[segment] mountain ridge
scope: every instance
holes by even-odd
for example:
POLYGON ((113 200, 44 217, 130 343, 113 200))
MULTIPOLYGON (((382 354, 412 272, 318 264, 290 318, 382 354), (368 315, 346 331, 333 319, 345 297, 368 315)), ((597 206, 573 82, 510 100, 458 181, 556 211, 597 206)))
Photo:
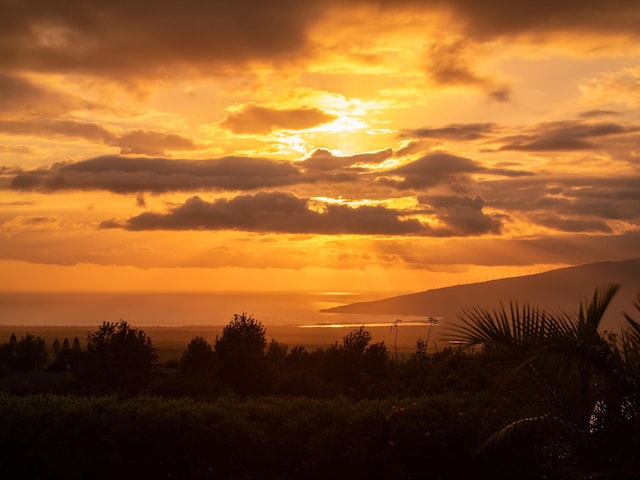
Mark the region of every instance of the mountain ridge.
POLYGON ((477 307, 492 310, 510 302, 533 305, 551 312, 567 312, 578 311, 581 302, 588 302, 596 289, 612 284, 619 284, 620 288, 610 305, 603 320, 603 328, 616 331, 624 324, 623 311, 636 318, 636 311, 633 305, 640 290, 640 257, 626 260, 598 262, 556 269, 540 273, 444 287, 372 301, 353 303, 320 311, 330 313, 381 314, 432 316, 444 319, 446 323, 454 323, 464 312, 477 307))

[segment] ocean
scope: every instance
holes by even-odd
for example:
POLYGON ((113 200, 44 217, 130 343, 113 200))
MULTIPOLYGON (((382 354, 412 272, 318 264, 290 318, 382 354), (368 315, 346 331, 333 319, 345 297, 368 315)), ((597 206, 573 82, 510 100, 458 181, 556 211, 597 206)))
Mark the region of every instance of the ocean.
MULTIPOLYGON (((374 300, 401 294, 407 292, 378 292, 374 293, 328 292, 309 293, 305 292, 269 293, 242 292, 224 293, 37 293, 28 292, 13 293, 1 292, 0 297, 0 325, 85 326, 100 325, 103 321, 116 322, 122 319, 135 326, 156 326, 169 327, 226 325, 235 313, 246 313, 252 315, 266 326, 310 326, 383 324, 395 321, 398 316, 386 315, 366 315, 321 313, 323 309, 356 302, 374 300)), ((420 320, 407 318, 402 321, 420 320)))

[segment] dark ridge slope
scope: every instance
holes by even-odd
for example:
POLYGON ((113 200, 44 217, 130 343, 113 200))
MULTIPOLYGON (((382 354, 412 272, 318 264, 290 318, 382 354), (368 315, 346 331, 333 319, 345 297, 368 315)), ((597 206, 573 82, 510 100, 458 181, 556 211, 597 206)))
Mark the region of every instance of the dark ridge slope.
POLYGON ((632 305, 640 288, 640 258, 630 260, 595 263, 559 269, 537 274, 441 288, 369 302, 361 302, 328 309, 323 311, 333 313, 415 315, 444 317, 446 324, 455 321, 463 310, 468 310, 476 306, 491 309, 498 308, 501 303, 508 305, 510 301, 537 306, 553 312, 568 312, 577 311, 581 301, 590 300, 595 288, 618 282, 621 287, 609 308, 605 317, 604 327, 617 332, 624 323, 622 314, 624 310, 633 317, 639 316, 632 305))

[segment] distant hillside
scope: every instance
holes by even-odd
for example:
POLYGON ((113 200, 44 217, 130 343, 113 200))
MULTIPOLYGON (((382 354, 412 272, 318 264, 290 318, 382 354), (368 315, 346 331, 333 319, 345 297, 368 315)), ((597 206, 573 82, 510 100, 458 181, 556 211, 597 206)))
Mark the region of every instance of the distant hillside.
POLYGON ((462 310, 468 310, 476 306, 491 309, 498 308, 501 302, 508 306, 510 301, 535 305, 550 311, 558 312, 578 311, 580 301, 590 300, 595 288, 617 282, 621 287, 609 308, 605 317, 603 328, 617 332, 624 323, 622 312, 626 310, 632 317, 639 316, 632 305, 640 288, 640 258, 630 260, 594 263, 573 267, 559 269, 537 274, 436 289, 374 301, 356 303, 324 310, 333 313, 380 314, 434 316, 444 319, 441 323, 450 324, 456 321, 462 310))

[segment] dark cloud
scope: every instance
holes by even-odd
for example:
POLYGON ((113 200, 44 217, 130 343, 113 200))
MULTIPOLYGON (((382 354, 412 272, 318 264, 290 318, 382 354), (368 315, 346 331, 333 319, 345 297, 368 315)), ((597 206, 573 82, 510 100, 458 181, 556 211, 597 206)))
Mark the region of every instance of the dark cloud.
POLYGON ((450 43, 433 43, 427 52, 428 58, 427 73, 434 82, 438 85, 480 85, 484 84, 484 80, 472 72, 470 55, 467 52, 467 45, 463 42, 458 41, 450 43))
POLYGON ((29 118, 55 115, 82 108, 91 108, 95 106, 89 102, 40 86, 33 82, 19 76, 0 75, 0 117, 13 119, 18 118, 29 118))
POLYGON ((594 123, 585 123, 578 121, 560 121, 538 124, 523 134, 505 137, 499 140, 503 144, 499 150, 534 151, 563 151, 590 150, 598 147, 596 140, 603 137, 610 137, 639 131, 637 127, 626 127, 612 122, 594 123))
POLYGON ((551 236, 529 236, 522 238, 502 238, 490 237, 468 238, 452 238, 444 240, 440 248, 422 248, 418 242, 411 244, 408 239, 386 239, 379 242, 378 249, 387 256, 398 257, 403 264, 415 268, 429 268, 434 265, 455 265, 466 264, 490 266, 497 265, 523 266, 522 274, 527 274, 527 266, 539 264, 581 264, 601 261, 622 260, 638 257, 638 246, 640 242, 640 230, 621 234, 599 234, 561 233, 551 236))
POLYGON ((536 215, 530 216, 537 224, 564 232, 573 233, 593 232, 600 233, 612 233, 612 230, 607 223, 601 220, 593 219, 571 218, 563 217, 556 215, 547 214, 545 215, 536 215))
POLYGON ((352 167, 358 164, 379 164, 392 156, 394 151, 387 149, 379 151, 349 156, 336 156, 326 149, 318 149, 314 151, 310 157, 299 163, 302 166, 310 170, 325 171, 340 170, 346 168, 352 167))
MULTIPOLYGON (((413 155, 423 153, 430 150, 430 144, 428 140, 419 140, 414 140, 409 142, 403 147, 393 152, 395 157, 400 157, 413 155)), ((412 130, 405 129, 401 132, 400 136, 406 138, 412 130)))
POLYGON ((391 170, 386 175, 379 178, 379 183, 401 189, 421 189, 436 186, 440 184, 455 185, 462 183, 466 184, 469 180, 469 173, 481 170, 472 160, 447 154, 438 153, 425 156, 413 162, 391 170))
POLYGON ((112 145, 120 147, 123 154, 163 155, 168 151, 189 150, 196 148, 194 143, 191 139, 178 135, 150 131, 136 130, 127 133, 123 135, 111 142, 112 145))
POLYGON ((470 175, 474 173, 487 173, 505 176, 523 176, 530 175, 530 173, 521 171, 504 169, 491 169, 483 167, 470 159, 445 153, 431 153, 417 160, 388 171, 377 180, 382 184, 401 189, 420 189, 443 185, 453 188, 462 188, 471 181, 470 175))
POLYGON ((11 201, 9 202, 0 202, 0 206, 7 207, 12 207, 31 206, 36 205, 36 203, 32 201, 11 201))
POLYGON ((528 178, 501 180, 482 184, 483 195, 488 205, 495 209, 511 212, 518 212, 523 215, 532 223, 568 232, 612 232, 609 221, 622 221, 640 226, 640 177, 631 176, 614 178, 577 176, 543 176, 528 178))
POLYGON ((171 74, 166 65, 196 65, 202 68, 215 68, 221 64, 244 63, 253 60, 285 60, 307 45, 306 27, 318 17, 317 1, 301 2, 294 0, 277 0, 266 2, 259 0, 238 0, 233 2, 185 0, 178 6, 173 0, 139 0, 134 2, 122 0, 101 1, 88 3, 78 0, 61 2, 21 1, 1 0, 0 9, 3 13, 0 23, 0 57, 5 68, 112 75, 122 77, 134 74, 150 76, 171 74))
POLYGON ((437 209, 461 207, 465 207, 481 211, 485 203, 483 198, 479 196, 474 197, 445 195, 421 195, 417 197, 419 203, 429 205, 437 209))
POLYGON ((186 150, 196 148, 192 140, 175 134, 140 130, 134 130, 119 134, 102 125, 79 121, 69 118, 69 112, 80 109, 92 109, 99 108, 96 104, 40 86, 26 79, 16 76, 0 75, 0 132, 13 135, 33 135, 51 138, 65 137, 85 140, 119 147, 122 153, 129 153, 151 155, 164 155, 167 151, 186 150))
POLYGON ((144 208, 145 206, 146 208, 146 200, 143 194, 142 193, 138 193, 136 197, 136 206, 144 208))
POLYGON ((422 195, 417 197, 419 203, 431 207, 440 222, 446 225, 442 230, 448 230, 451 236, 461 236, 487 234, 487 233, 498 234, 501 232, 502 222, 499 215, 488 215, 483 212, 484 204, 484 199, 478 196, 474 197, 462 196, 448 196, 422 195))
POLYGON ((114 134, 102 126, 95 124, 79 122, 71 120, 56 120, 36 119, 38 120, 18 121, 0 120, 0 132, 16 135, 35 135, 49 137, 62 137, 79 138, 100 143, 109 143, 116 139, 114 134))
POLYGON ((70 120, 52 119, 44 119, 40 118, 25 120, 0 120, 0 132, 15 135, 35 135, 43 137, 55 138, 62 137, 83 139, 93 142, 119 147, 122 154, 164 155, 169 151, 189 150, 198 148, 191 139, 175 134, 141 130, 134 130, 118 135, 101 125, 70 120))
POLYGON ((57 191, 62 190, 107 190, 115 193, 162 192, 208 189, 249 190, 264 187, 288 185, 300 181, 301 173, 289 162, 243 157, 229 157, 207 160, 177 160, 161 158, 131 158, 116 156, 104 156, 73 163, 56 164, 47 169, 40 169, 18 173, 11 181, 11 188, 19 190, 57 191))
POLYGON ((250 104, 239 111, 228 114, 225 119, 221 122, 221 126, 235 133, 244 134, 262 134, 269 133, 275 130, 283 129, 292 130, 301 130, 327 123, 335 119, 336 117, 316 108, 278 109, 267 108, 256 105, 250 104))
MULTIPOLYGON (((423 234, 430 233, 428 227, 413 219, 402 220, 400 212, 379 206, 363 206, 352 208, 348 206, 325 203, 315 203, 310 200, 279 192, 269 193, 262 192, 254 195, 242 195, 229 200, 222 198, 209 203, 197 196, 188 199, 184 204, 165 213, 146 212, 129 219, 119 226, 131 230, 240 230, 258 232, 302 233, 315 234, 357 234, 390 235, 423 234)), ((101 224, 101 228, 111 228, 118 225, 113 219, 101 224)))
POLYGON ((437 128, 427 128, 427 127, 411 130, 406 130, 401 133, 401 137, 418 138, 429 138, 441 140, 451 140, 462 141, 475 140, 485 138, 496 130, 496 126, 491 123, 472 123, 470 124, 452 124, 437 128))
MULTIPOLYGON (((501 37, 515 37, 528 34, 533 38, 543 37, 545 33, 566 32, 639 35, 640 7, 636 0, 609 2, 602 0, 567 1, 545 0, 489 0, 481 2, 474 0, 385 0, 373 2, 366 0, 339 1, 335 0, 273 0, 268 2, 261 0, 211 1, 183 0, 178 7, 174 0, 99 0, 89 3, 84 0, 52 1, 26 0, 22 1, 0 0, 0 58, 5 71, 42 71, 110 76, 125 81, 132 76, 165 77, 172 74, 179 65, 210 72, 218 72, 227 65, 245 65, 251 62, 282 62, 307 56, 312 52, 308 32, 331 13, 349 15, 348 9, 374 3, 381 18, 397 11, 448 12, 454 24, 468 39, 483 41, 501 37)), ((437 47, 431 67, 433 78, 442 83, 472 84, 484 80, 466 64, 457 60, 460 56, 455 46, 437 47)), ((492 89, 494 99, 507 98, 492 89)))
MULTIPOLYGON (((525 34, 540 36, 546 33, 561 32, 587 32, 616 35, 623 32, 633 35, 638 35, 637 25, 640 21, 640 5, 634 0, 623 0, 611 3, 604 0, 564 1, 548 0, 525 0, 518 2, 506 0, 491 0, 480 2, 473 0, 454 0, 446 2, 446 9, 451 11, 463 22, 466 33, 481 40, 499 37, 509 37, 525 34)), ((424 2, 426 6, 433 2, 424 2)))
POLYGON ((590 111, 585 111, 580 113, 579 116, 583 118, 592 118, 608 116, 615 116, 620 114, 619 112, 612 110, 588 110, 590 111))
POLYGON ((493 89, 488 92, 488 96, 490 100, 497 102, 504 103, 512 101, 512 95, 513 93, 510 87, 504 86, 493 89))
POLYGON ((446 86, 466 85, 479 87, 485 91, 491 100, 501 102, 508 102, 511 98, 511 89, 507 86, 497 86, 495 81, 488 76, 480 75, 474 71, 473 65, 477 55, 471 49, 471 43, 458 40, 446 43, 438 42, 431 45, 427 52, 427 58, 426 73, 435 85, 446 86))
POLYGON ((389 173, 410 176, 414 175, 419 176, 431 176, 436 177, 468 173, 478 172, 484 169, 476 164, 473 160, 445 153, 433 153, 425 156, 420 159, 396 168, 389 173))

